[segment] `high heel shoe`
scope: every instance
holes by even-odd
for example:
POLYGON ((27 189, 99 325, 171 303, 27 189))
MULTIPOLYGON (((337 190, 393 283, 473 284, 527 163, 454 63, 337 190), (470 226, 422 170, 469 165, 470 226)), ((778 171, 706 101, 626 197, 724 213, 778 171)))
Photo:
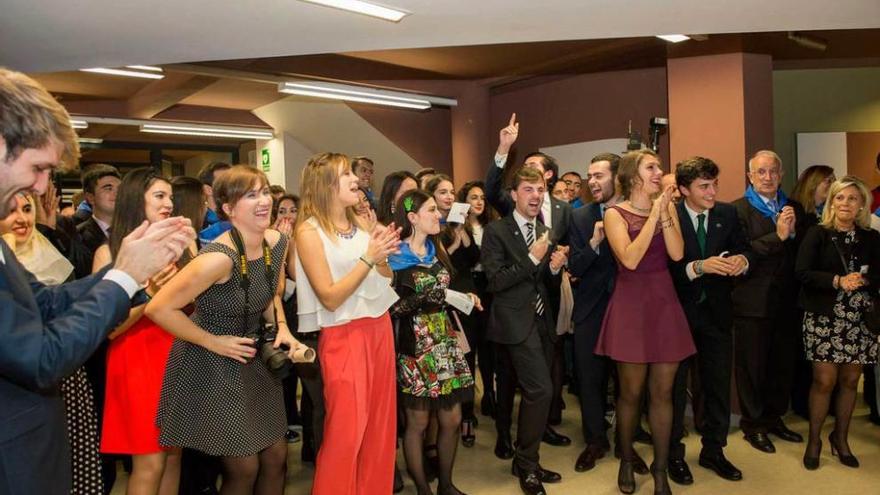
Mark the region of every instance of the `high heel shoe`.
POLYGON ((634 465, 632 460, 621 458, 618 475, 618 487, 621 493, 627 494, 631 494, 635 492, 636 486, 634 478, 634 465))
POLYGON ((814 470, 818 469, 819 465, 821 452, 822 448, 822 443, 819 439, 819 445, 815 456, 810 456, 809 454, 811 449, 810 448, 812 444, 808 442, 803 458, 803 466, 808 470, 814 470))
POLYGON ((466 419, 462 421, 461 428, 461 437, 463 446, 469 448, 473 447, 475 442, 474 427, 474 420, 470 419, 466 419))
POLYGON ((667 469, 658 467, 651 463, 650 469, 654 482, 654 495, 672 495, 671 490, 669 485, 667 469))
POLYGON ((837 441, 835 436, 836 432, 832 431, 828 437, 832 455, 838 457, 841 464, 853 468, 858 468, 860 464, 857 458, 852 453, 848 454, 843 454, 837 441))

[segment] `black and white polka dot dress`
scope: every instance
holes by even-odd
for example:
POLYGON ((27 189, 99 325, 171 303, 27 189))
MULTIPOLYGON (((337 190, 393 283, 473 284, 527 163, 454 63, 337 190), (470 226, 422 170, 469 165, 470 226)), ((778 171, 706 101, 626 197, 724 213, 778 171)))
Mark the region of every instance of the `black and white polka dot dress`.
POLYGON ((67 432, 69 440, 72 469, 72 476, 71 495, 93 495, 103 493, 103 485, 99 453, 98 426, 92 389, 84 371, 80 368, 70 376, 61 381, 60 388, 65 407, 67 432))
MULTIPOLYGON (((215 456, 247 456, 256 454, 284 437, 287 428, 281 382, 273 377, 262 362, 256 357, 245 364, 211 352, 201 346, 175 339, 166 367, 157 417, 161 445, 192 448, 215 456)), ((239 257, 236 251, 221 243, 215 242, 203 248, 202 252, 218 252, 228 255, 233 261, 233 274, 227 282, 213 285, 197 297, 192 321, 211 334, 243 336, 244 292, 242 288, 239 257)), ((247 262, 250 285, 248 327, 251 331, 258 329, 261 314, 274 296, 287 242, 286 236, 282 236, 272 249, 272 276, 267 279, 263 258, 247 262)))

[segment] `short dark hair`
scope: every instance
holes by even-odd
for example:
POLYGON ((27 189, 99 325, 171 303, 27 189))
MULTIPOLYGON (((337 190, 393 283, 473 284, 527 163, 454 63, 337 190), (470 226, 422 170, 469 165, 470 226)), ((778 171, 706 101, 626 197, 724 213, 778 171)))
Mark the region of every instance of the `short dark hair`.
POLYGON ((269 190, 270 190, 270 194, 274 195, 279 194, 283 195, 286 194, 286 190, 283 186, 279 185, 270 185, 269 190))
POLYGON ((365 162, 371 164, 369 165, 374 165, 374 162, 369 158, 365 156, 359 156, 352 158, 351 162, 352 172, 355 174, 362 163, 360 162, 365 162))
POLYGON ((437 171, 433 168, 421 168, 415 175, 416 181, 419 183, 424 176, 437 174, 437 171))
POLYGON ((719 168, 715 162, 708 158, 698 156, 694 156, 681 161, 676 165, 675 176, 677 185, 683 187, 688 188, 694 180, 698 179, 715 180, 719 174, 719 168))
POLYGON ((590 164, 602 161, 608 161, 610 164, 610 168, 612 177, 616 177, 618 170, 621 157, 619 155, 612 153, 600 153, 592 158, 590 164))
POLYGON ((543 174, 533 168, 527 167, 520 167, 514 174, 511 184, 511 190, 516 190, 520 184, 524 182, 535 183, 539 182, 546 185, 546 182, 543 174))
POLYGON ((539 151, 535 151, 530 153, 525 156, 523 162, 527 161, 530 157, 538 157, 542 158, 544 169, 546 173, 547 170, 554 172, 549 182, 554 183, 559 177, 559 167, 555 159, 549 155, 539 151))
POLYGON ((84 192, 94 194, 98 181, 103 178, 111 176, 121 180, 121 176, 118 170, 111 165, 100 163, 90 165, 84 169, 81 175, 81 179, 82 187, 84 192))
POLYGON ((564 173, 559 177, 564 177, 569 175, 573 175, 577 177, 579 178, 577 179, 582 179, 582 177, 578 172, 574 171, 569 171, 564 173))
POLYGON ((198 173, 197 178, 205 185, 213 187, 216 172, 229 169, 232 167, 229 163, 221 162, 213 162, 204 166, 198 173))

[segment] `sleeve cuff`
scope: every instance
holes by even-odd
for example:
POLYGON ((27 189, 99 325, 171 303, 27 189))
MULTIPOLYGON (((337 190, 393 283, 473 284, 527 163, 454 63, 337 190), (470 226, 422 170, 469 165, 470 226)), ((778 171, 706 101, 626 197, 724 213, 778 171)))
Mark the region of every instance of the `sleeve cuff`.
POLYGON ((141 287, 129 274, 117 269, 111 269, 104 275, 103 280, 108 280, 116 283, 127 293, 129 298, 133 297, 141 287))
POLYGON ((535 256, 530 253, 529 254, 529 259, 535 264, 533 265, 538 265, 540 264, 540 260, 538 260, 535 256))
POLYGON ((686 274, 689 280, 693 281, 694 280, 699 277, 698 276, 694 269, 694 261, 687 263, 685 269, 686 274))
POLYGON ((507 160, 508 155, 506 154, 503 155, 496 153, 494 159, 494 160, 496 167, 500 168, 504 168, 505 165, 507 160))

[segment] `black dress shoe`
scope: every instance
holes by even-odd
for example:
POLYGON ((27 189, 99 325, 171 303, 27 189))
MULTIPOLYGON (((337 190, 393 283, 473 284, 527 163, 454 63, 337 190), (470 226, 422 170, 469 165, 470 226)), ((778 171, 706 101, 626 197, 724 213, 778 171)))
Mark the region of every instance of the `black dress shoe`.
POLYGON ((699 465, 713 471, 719 476, 724 479, 732 481, 738 481, 742 480, 742 472, 726 459, 723 453, 709 454, 701 454, 699 460, 699 465))
POLYGON ((747 434, 743 437, 756 449, 766 453, 775 453, 776 451, 775 447, 769 438, 766 433, 760 433, 755 433, 747 434))
POLYGON ((581 453, 578 457, 575 466, 575 471, 580 472, 584 472, 593 469, 595 466, 597 461, 605 456, 607 449, 596 445, 588 445, 581 453))
POLYGON ((494 452, 496 456, 500 459, 504 460, 508 460, 513 458, 515 453, 509 436, 505 435, 499 435, 496 441, 494 452))
POLYGON ((686 461, 682 458, 670 458, 668 461, 668 466, 667 471, 669 479, 680 485, 691 485, 694 481, 693 476, 686 461))
POLYGON ((558 433, 548 426, 545 430, 543 436, 542 440, 543 442, 553 446, 567 446, 571 444, 571 439, 568 437, 558 433))
POLYGON ((461 428, 461 437, 463 446, 467 448, 473 447, 475 442, 474 428, 476 427, 474 419, 466 419, 462 421, 461 428))
POLYGON ((769 429, 769 433, 774 435, 781 439, 786 441, 796 443, 800 443, 804 441, 802 435, 789 429, 781 421, 773 427, 769 429))
MULTIPOLYGON (((558 483, 562 480, 561 474, 545 469, 539 465, 535 471, 538 478, 542 483, 558 483)), ((521 477, 522 471, 514 461, 511 467, 511 474, 515 476, 521 477)))
POLYGON ((527 495, 546 495, 546 492, 536 472, 530 472, 528 473, 521 473, 518 475, 520 487, 523 493, 527 495))

